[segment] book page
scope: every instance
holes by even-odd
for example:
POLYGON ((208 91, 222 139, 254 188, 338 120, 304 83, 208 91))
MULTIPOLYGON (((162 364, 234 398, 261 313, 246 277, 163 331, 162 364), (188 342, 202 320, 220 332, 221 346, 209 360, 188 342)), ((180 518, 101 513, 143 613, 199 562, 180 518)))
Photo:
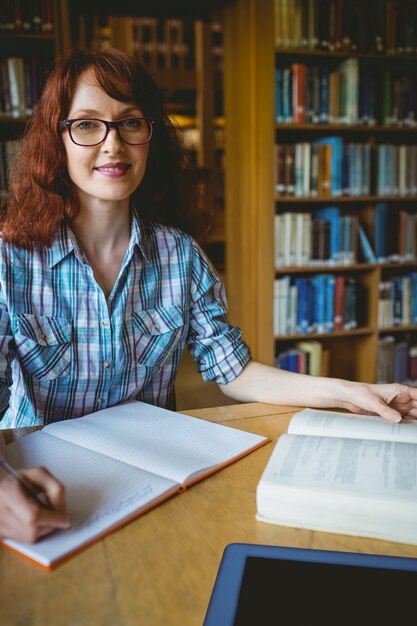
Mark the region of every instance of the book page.
POLYGON ((177 492, 179 485, 171 481, 113 459, 79 447, 71 443, 53 437, 42 431, 37 431, 7 446, 7 458, 17 468, 45 465, 66 487, 66 496, 71 527, 69 531, 58 531, 32 545, 6 540, 5 543, 45 565, 69 553, 92 540, 142 509, 146 508, 168 494, 177 492))
POLYGON ((343 437, 417 443, 417 420, 404 419, 399 423, 388 423, 382 417, 374 415, 364 415, 320 410, 308 408, 294 414, 288 428, 288 433, 295 434, 306 434, 318 436, 343 437))
POLYGON ((125 403, 81 418, 49 424, 43 431, 81 446, 170 479, 182 484, 231 460, 267 441, 267 438, 164 409, 137 401, 125 403))
POLYGON ((257 487, 257 520, 296 527, 374 537, 407 543, 417 544, 417 445, 407 443, 283 434, 278 441, 257 487))
POLYGON ((265 469, 265 479, 282 484, 302 485, 314 489, 326 488, 337 489, 338 492, 349 491, 368 493, 370 498, 389 497, 409 498, 417 501, 417 445, 404 443, 368 440, 322 437, 282 434, 265 469))

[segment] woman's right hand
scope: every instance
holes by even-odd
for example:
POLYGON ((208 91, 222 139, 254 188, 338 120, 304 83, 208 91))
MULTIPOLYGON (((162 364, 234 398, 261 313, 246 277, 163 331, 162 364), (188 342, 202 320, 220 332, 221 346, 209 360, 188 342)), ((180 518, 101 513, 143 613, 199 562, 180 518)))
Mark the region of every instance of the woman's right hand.
POLYGON ((42 467, 21 470, 20 473, 37 488, 43 491, 51 504, 51 509, 43 508, 32 498, 26 495, 21 486, 3 471, 0 469, 0 537, 11 539, 27 543, 34 543, 40 538, 58 529, 68 529, 70 526, 65 504, 65 488, 48 470, 42 467))

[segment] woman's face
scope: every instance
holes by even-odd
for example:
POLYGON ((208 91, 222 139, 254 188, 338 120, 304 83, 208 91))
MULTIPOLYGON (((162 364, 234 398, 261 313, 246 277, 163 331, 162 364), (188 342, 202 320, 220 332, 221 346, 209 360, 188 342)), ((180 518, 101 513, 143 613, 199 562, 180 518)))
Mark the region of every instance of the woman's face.
MULTIPOLYGON (((63 131, 62 136, 66 153, 68 174, 76 188, 81 202, 81 207, 96 200, 115 203, 126 202, 144 178, 149 148, 149 144, 131 145, 124 143, 120 138, 116 128, 111 128, 104 142, 95 146, 81 146, 74 144, 67 129, 63 131)), ((67 119, 94 118, 110 121, 116 121, 132 117, 142 117, 143 113, 134 102, 121 102, 110 97, 95 83, 93 74, 87 71, 78 78, 67 119)))

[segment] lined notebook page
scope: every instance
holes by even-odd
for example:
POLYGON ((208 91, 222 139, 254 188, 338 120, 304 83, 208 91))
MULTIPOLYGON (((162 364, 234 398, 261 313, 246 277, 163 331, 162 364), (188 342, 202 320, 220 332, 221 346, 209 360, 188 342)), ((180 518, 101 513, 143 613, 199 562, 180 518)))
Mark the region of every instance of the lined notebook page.
POLYGON ((212 423, 140 402, 136 401, 123 404, 77 419, 64 421, 49 425, 42 431, 135 466, 171 479, 182 484, 234 458, 264 442, 267 438, 218 424, 212 423))
POLYGON ((30 557, 46 565, 78 548, 150 504, 161 499, 164 495, 178 490, 178 485, 171 481, 132 466, 56 438, 41 431, 37 431, 7 446, 7 458, 15 467, 26 467, 44 465, 60 480, 65 484, 68 509, 72 529, 68 531, 59 531, 33 545, 8 540, 4 542, 30 557))

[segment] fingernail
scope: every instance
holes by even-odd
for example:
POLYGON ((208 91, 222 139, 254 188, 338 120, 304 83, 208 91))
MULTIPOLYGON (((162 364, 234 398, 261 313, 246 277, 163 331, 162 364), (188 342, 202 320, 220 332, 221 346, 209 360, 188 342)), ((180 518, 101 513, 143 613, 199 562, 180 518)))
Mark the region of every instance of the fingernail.
POLYGON ((391 414, 389 417, 390 420, 395 423, 399 423, 401 420, 401 416, 400 416, 397 414, 391 414))

